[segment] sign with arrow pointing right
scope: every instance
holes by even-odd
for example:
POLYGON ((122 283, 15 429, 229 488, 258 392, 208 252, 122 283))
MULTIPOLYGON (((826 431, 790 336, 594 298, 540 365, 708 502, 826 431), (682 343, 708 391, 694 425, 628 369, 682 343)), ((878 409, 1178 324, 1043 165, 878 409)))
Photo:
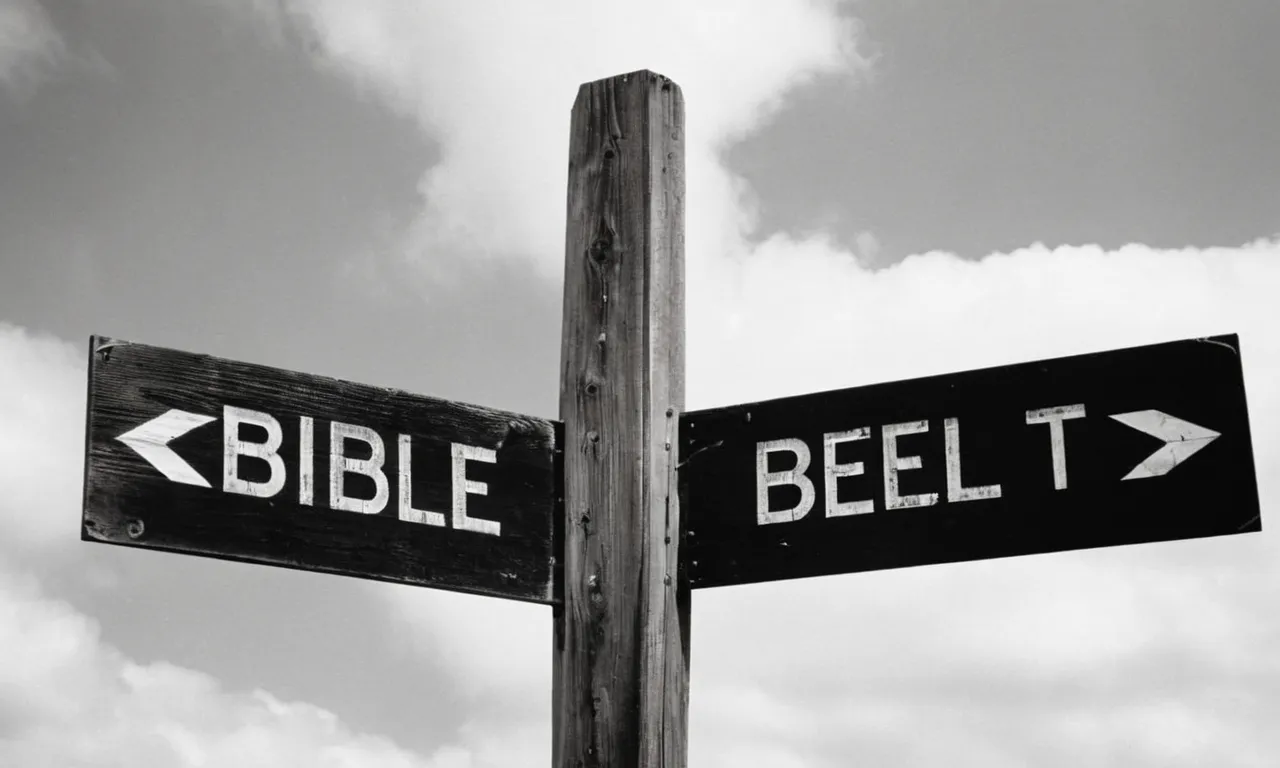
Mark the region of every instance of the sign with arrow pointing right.
POLYGON ((688 525, 689 575, 694 588, 1107 546, 1233 534, 1262 530, 1238 339, 1228 335, 882 384, 683 414, 680 424, 680 487, 688 525))

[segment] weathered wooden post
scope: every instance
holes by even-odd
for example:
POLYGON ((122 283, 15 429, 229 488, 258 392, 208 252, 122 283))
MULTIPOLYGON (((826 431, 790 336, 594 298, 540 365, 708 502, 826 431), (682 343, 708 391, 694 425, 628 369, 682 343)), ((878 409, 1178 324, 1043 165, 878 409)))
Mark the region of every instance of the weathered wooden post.
POLYGON ((564 426, 564 595, 556 611, 553 699, 554 766, 682 767, 686 764, 690 593, 686 575, 677 567, 683 527, 676 491, 677 424, 684 397, 684 119, 682 92, 674 82, 647 70, 582 84, 573 107, 569 159, 560 411, 564 426))

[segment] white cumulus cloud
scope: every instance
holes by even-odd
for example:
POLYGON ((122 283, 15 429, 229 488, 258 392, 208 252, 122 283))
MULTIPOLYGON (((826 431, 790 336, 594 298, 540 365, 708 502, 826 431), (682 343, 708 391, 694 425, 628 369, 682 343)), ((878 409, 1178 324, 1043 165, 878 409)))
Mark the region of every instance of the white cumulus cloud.
MULTIPOLYGON (((406 3, 384 0, 355 4, 334 0, 282 0, 278 4, 256 3, 262 19, 307 37, 322 64, 416 119, 441 146, 441 161, 425 171, 420 184, 425 209, 405 240, 408 254, 434 274, 447 273, 441 252, 532 257, 553 277, 561 273, 569 113, 578 83, 640 69, 652 69, 675 79, 686 93, 689 167, 715 166, 716 151, 779 109, 788 90, 819 75, 864 72, 869 63, 857 52, 855 23, 838 15, 833 0, 715 0, 693 3, 659 0, 641 6, 576 0, 546 4, 477 0, 465 3, 406 3)), ((738 219, 738 187, 718 174, 690 173, 689 190, 692 232, 738 219)))
POLYGON ((430 758, 412 754, 385 739, 352 732, 331 713, 306 703, 284 702, 263 691, 228 692, 207 675, 159 662, 139 665, 100 640, 96 623, 65 604, 45 597, 32 580, 5 569, 0 570, 0 740, 0 765, 36 768, 164 766, 174 768, 279 768, 283 766, 339 768, 446 768, 500 764, 473 760, 469 750, 451 747, 430 758))
POLYGON ((77 465, 84 452, 85 363, 88 341, 82 350, 51 336, 30 333, 18 327, 0 322, 0 416, 0 488, 0 523, 7 535, 0 543, 0 553, 18 556, 47 554, 46 549, 58 542, 72 540, 78 528, 82 486, 77 465))

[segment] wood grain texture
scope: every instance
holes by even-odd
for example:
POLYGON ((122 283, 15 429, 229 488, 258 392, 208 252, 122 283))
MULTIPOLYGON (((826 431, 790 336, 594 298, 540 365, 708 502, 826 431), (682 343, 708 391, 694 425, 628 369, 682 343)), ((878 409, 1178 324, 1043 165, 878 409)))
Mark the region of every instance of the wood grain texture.
MULTIPOLYGON (((1238 338, 1233 335, 1182 341, 880 384, 687 413, 681 418, 680 481, 689 526, 687 555, 695 588, 1261 531, 1258 496, 1238 338), (771 522, 761 524, 757 445, 788 439, 807 445, 810 459, 803 476, 812 484, 811 506, 804 513, 776 514, 805 506, 795 482, 764 488, 771 522), (886 425, 925 426, 894 438, 894 454, 911 466, 896 472, 897 505, 889 497, 886 425), (824 437, 828 433, 852 437, 836 446, 836 464, 849 469, 833 480, 835 509, 826 493, 824 437), (1159 423, 1184 436, 1170 447, 1141 427, 1159 423), (1045 410, 1069 414, 1054 431, 1045 410), (1220 434, 1209 441, 1195 439, 1200 427, 1220 434), (1149 419, 1151 410, 1174 418, 1149 419)), ((795 454, 783 449, 768 459, 770 473, 796 468, 795 454)))
POLYGON ((689 627, 689 588, 678 566, 682 529, 674 472, 678 417, 684 397, 684 115, 680 88, 662 76, 644 70, 582 85, 573 108, 569 165, 560 415, 565 427, 565 572, 563 609, 558 611, 554 671, 554 765, 680 768, 686 764, 689 627))
MULTIPOLYGON (((559 519, 560 426, 557 422, 393 390, 94 336, 91 340, 84 508, 81 533, 84 540, 264 564, 547 603, 554 602, 554 527, 559 519), (286 478, 281 490, 266 498, 224 491, 224 406, 264 411, 280 422, 283 440, 278 450, 286 478), (328 426, 333 420, 375 429, 386 449, 385 473, 390 487, 388 504, 376 515, 330 509, 329 467, 332 451, 328 426), (172 409, 214 418, 168 443, 173 452, 211 484, 207 488, 173 481, 117 437, 172 409), (450 514, 453 497, 453 442, 493 450, 496 463, 467 462, 465 479, 488 484, 487 493, 467 495, 468 515, 501 524, 498 536, 457 529, 450 514), (398 436, 402 434, 412 437, 412 507, 442 513, 442 527, 398 518, 398 436), (301 424, 305 416, 313 420, 314 486, 312 504, 301 503, 301 424)), ((350 496, 372 498, 374 480, 346 472, 338 490, 350 496)), ((266 460, 241 456, 238 471, 246 480, 263 481, 272 475, 266 460)), ((368 459, 370 446, 346 439, 346 456, 368 459)), ((257 434, 242 424, 238 434, 244 441, 266 441, 265 427, 257 434)))

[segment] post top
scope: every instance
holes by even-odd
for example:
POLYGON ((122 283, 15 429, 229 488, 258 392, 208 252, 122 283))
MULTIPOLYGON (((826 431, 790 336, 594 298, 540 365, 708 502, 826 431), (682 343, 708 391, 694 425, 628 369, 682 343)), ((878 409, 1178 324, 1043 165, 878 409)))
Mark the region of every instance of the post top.
POLYGON ((648 69, 642 69, 622 74, 616 75, 587 82, 582 84, 583 87, 588 87, 609 82, 626 82, 634 78, 641 78, 646 77, 651 80, 663 83, 669 83, 676 88, 680 87, 671 78, 648 69))
POLYGON ((595 80, 589 82, 600 82, 605 80, 620 79, 625 80, 633 77, 648 76, 663 79, 670 79, 659 73, 646 69, 641 69, 633 71, 595 80))
POLYGON ((590 99, 589 94, 607 92, 613 89, 622 89, 629 85, 634 88, 636 82, 646 82, 651 87, 665 91, 672 91, 677 99, 682 99, 682 92, 680 87, 676 82, 661 74, 645 69, 644 69, 587 82, 580 85, 575 102, 575 110, 585 103, 584 99, 590 99))

